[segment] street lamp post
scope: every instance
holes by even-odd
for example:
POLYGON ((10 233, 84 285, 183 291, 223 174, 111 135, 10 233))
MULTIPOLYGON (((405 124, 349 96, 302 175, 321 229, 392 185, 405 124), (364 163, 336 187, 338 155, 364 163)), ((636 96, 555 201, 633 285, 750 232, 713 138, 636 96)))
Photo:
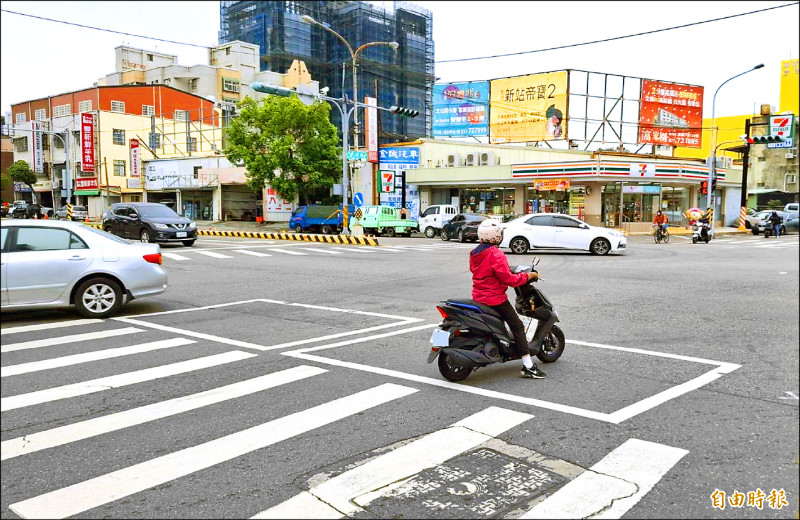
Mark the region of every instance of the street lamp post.
MULTIPOLYGON (((708 184, 709 190, 707 207, 711 208, 713 214, 714 208, 714 190, 712 189, 716 175, 716 162, 717 140, 718 134, 715 121, 715 103, 717 94, 722 87, 730 81, 738 77, 753 71, 764 67, 764 64, 759 64, 747 70, 732 77, 723 82, 717 89, 712 99, 712 122, 713 142, 711 163, 711 167, 709 171, 709 179, 708 184)), ((710 230, 713 234, 714 223, 714 219, 712 215, 710 219, 710 230)))

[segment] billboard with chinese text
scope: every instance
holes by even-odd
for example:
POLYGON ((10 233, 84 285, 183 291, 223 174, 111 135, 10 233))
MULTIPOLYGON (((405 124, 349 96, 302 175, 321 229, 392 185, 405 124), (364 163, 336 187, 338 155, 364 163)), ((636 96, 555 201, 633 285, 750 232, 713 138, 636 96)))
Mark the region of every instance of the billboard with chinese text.
POLYGON ((474 81, 461 83, 433 84, 433 104, 432 137, 440 137, 485 136, 489 134, 488 120, 489 106, 489 81, 474 81))
POLYGON ((567 139, 567 111, 568 71, 559 71, 491 80, 490 85, 490 99, 489 126, 491 143, 505 143, 567 139))
POLYGON ((81 113, 81 170, 84 172, 95 172, 94 136, 93 132, 94 128, 94 116, 90 113, 81 113))
MULTIPOLYGON (((379 176, 376 180, 376 185, 379 196, 379 203, 399 208, 402 204, 403 197, 402 188, 402 180, 406 170, 420 168, 419 147, 380 147, 379 152, 379 176), (393 174, 394 179, 387 179, 385 174, 393 174), (383 187, 388 187, 388 191, 383 191, 383 187)), ((417 185, 407 184, 405 197, 406 207, 409 211, 409 217, 416 220, 419 214, 419 193, 417 185)))
POLYGON ((701 147, 703 103, 703 87, 643 79, 641 85, 638 140, 639 143, 697 148, 701 147))

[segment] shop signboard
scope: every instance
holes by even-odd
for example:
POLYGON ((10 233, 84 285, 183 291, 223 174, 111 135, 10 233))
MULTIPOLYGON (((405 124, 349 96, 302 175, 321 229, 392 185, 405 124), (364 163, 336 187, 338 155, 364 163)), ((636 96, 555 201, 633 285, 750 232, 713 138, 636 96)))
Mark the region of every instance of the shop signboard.
POLYGON ((41 125, 38 121, 32 121, 31 126, 32 130, 34 147, 33 162, 33 171, 37 173, 43 173, 43 145, 42 143, 43 137, 41 125))
POLYGON ((784 140, 776 143, 767 143, 767 148, 793 148, 795 131, 794 114, 786 114, 784 115, 774 115, 770 116, 769 127, 771 136, 780 137, 784 140))
POLYGON ((365 104, 369 106, 366 110, 366 144, 368 155, 367 159, 369 162, 376 163, 378 162, 378 142, 377 113, 377 99, 373 97, 365 97, 365 104))
POLYGON ((98 180, 95 176, 90 178, 75 178, 75 190, 95 190, 99 189, 98 180))
POLYGON ((290 214, 293 210, 293 206, 291 202, 286 200, 278 194, 274 187, 266 186, 264 192, 265 196, 264 197, 265 210, 267 214, 281 213, 290 214))
POLYGON ((548 191, 551 190, 565 190, 570 188, 571 181, 564 179, 548 179, 544 180, 534 180, 534 188, 538 190, 548 191))
POLYGON ((84 172, 95 172, 94 138, 93 134, 94 120, 93 114, 89 113, 81 113, 81 170, 84 172))
POLYGON ((622 194, 661 194, 661 185, 624 185, 622 188, 622 194))
POLYGON ((488 122, 489 104, 489 81, 474 81, 470 82, 439 84, 433 84, 433 108, 432 131, 434 137, 488 136, 489 132, 488 122))
MULTIPOLYGON (((392 185, 388 191, 379 190, 379 203, 399 208, 402 204, 402 184, 396 182, 397 177, 402 178, 406 170, 419 168, 420 159, 418 147, 382 147, 379 151, 380 163, 379 161, 380 178, 376 180, 383 186, 385 173, 389 172, 393 173, 392 185)), ((409 218, 418 219, 419 213, 419 193, 417 185, 406 184, 406 206, 409 211, 409 218)))
POLYGON ((568 71, 555 71, 553 72, 536 74, 492 80, 490 84, 490 101, 489 126, 491 143, 507 143, 567 139, 567 113, 568 71))
POLYGON ((130 139, 130 150, 131 172, 131 177, 135 177, 137 178, 141 176, 141 171, 140 150, 139 141, 136 139, 130 139))
POLYGON ((700 148, 702 139, 703 87, 643 79, 641 83, 638 142, 658 145, 694 148, 700 148))

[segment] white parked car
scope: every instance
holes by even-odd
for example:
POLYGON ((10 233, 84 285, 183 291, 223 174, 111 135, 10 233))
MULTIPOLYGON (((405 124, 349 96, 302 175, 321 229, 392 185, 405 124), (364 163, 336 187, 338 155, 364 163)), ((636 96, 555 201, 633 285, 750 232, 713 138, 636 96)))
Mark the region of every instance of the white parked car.
POLYGON ((69 221, 43 220, 3 221, 0 230, 0 243, 2 247, 0 308, 4 310, 68 307, 74 305, 80 314, 89 318, 106 318, 118 310, 126 296, 128 302, 133 299, 163 293, 167 287, 167 275, 161 265, 162 259, 160 246, 156 244, 133 243, 81 223, 69 221))
POLYGON ((523 254, 532 249, 556 249, 585 250, 598 255, 602 255, 626 249, 626 239, 624 235, 617 231, 601 227, 591 226, 578 219, 565 214, 551 213, 537 213, 521 216, 504 224, 504 235, 500 247, 511 249, 512 253, 523 254))
POLYGON ((444 224, 448 222, 458 214, 457 206, 444 204, 445 205, 432 205, 427 207, 420 215, 418 221, 419 227, 419 231, 424 233, 429 238, 434 238, 439 234, 444 224))

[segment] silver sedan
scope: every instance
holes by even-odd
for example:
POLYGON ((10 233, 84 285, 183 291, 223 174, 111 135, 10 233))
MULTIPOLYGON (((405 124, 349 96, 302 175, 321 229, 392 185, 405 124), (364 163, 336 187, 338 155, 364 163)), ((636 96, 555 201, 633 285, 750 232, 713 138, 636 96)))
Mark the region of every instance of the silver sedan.
POLYGON ((81 315, 91 318, 105 318, 117 312, 124 301, 163 293, 167 287, 167 275, 162 266, 161 246, 154 244, 134 243, 77 222, 46 220, 4 221, 0 227, 2 300, 0 306, 3 310, 66 307, 73 305, 81 315))

